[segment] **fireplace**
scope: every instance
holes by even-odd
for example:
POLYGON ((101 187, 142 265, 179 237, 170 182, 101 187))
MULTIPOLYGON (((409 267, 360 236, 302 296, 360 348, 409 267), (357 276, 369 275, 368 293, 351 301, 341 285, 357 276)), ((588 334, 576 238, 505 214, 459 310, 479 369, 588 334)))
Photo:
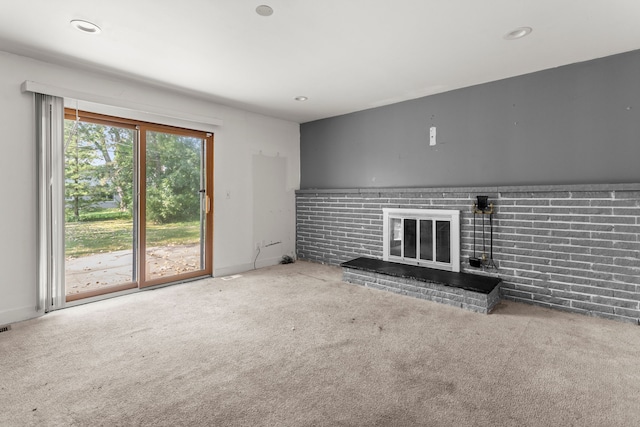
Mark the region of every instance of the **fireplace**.
POLYGON ((383 208, 383 260, 434 268, 456 272, 460 272, 460 212, 455 210, 413 209, 383 208))

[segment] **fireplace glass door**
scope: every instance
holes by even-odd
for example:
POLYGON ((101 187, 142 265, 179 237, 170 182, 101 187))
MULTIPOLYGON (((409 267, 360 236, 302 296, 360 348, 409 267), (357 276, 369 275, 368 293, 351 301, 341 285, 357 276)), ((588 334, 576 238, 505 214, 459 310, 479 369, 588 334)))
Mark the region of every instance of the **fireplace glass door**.
POLYGON ((393 237, 390 241, 389 251, 391 255, 403 258, 410 259, 450 263, 450 221, 419 220, 410 218, 392 218, 393 237))
POLYGON ((398 213, 385 212, 384 250, 385 260, 395 261, 404 263, 429 266, 455 271, 459 271, 459 252, 457 261, 453 258, 459 250, 459 211, 439 211, 435 214, 429 210, 412 210, 408 213, 398 208, 398 213), (442 214, 442 212, 454 212, 458 215, 452 214, 442 214))

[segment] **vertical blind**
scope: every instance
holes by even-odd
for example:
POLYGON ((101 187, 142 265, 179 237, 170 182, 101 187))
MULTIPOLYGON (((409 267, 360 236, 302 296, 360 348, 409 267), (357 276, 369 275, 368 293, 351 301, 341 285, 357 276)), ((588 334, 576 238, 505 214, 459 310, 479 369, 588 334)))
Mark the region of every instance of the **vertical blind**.
POLYGON ((38 312, 46 312, 63 307, 65 302, 64 279, 64 120, 64 103, 63 98, 35 93, 35 120, 38 170, 38 222, 37 226, 38 246, 38 277, 36 293, 37 297, 36 308, 38 312))

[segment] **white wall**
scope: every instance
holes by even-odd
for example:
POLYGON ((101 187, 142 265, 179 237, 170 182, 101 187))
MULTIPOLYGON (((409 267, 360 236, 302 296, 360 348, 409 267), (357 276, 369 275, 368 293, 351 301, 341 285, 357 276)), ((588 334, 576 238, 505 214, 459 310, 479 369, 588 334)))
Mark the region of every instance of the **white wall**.
POLYGON ((219 105, 152 86, 50 64, 0 51, 0 210, 0 325, 35 317, 36 261, 36 159, 33 94, 21 92, 20 85, 27 80, 117 99, 127 103, 145 104, 151 109, 219 118, 224 124, 215 130, 214 203, 214 275, 218 276, 245 271, 253 267, 255 256, 255 242, 279 241, 283 243, 263 249, 257 263, 258 267, 277 263, 284 254, 294 254, 295 236, 295 206, 294 193, 300 183, 299 124, 219 105), (283 174, 264 176, 265 167, 256 167, 256 163, 286 165, 283 174), (276 216, 272 204, 259 202, 272 199, 265 192, 273 191, 273 199, 283 201, 276 216), (254 182, 262 182, 258 195, 254 190, 254 182), (276 162, 255 160, 274 158, 276 162))

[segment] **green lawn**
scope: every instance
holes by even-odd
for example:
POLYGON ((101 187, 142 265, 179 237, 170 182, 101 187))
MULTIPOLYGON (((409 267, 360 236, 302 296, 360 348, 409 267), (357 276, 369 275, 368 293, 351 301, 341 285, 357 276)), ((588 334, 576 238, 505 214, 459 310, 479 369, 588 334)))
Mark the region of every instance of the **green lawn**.
MULTIPOLYGON (((114 219, 110 220, 67 222, 65 226, 65 256, 75 258, 95 254, 128 249, 132 248, 132 219, 114 219)), ((165 224, 152 224, 147 226, 147 247, 187 244, 194 244, 200 242, 200 225, 199 221, 165 224)))

